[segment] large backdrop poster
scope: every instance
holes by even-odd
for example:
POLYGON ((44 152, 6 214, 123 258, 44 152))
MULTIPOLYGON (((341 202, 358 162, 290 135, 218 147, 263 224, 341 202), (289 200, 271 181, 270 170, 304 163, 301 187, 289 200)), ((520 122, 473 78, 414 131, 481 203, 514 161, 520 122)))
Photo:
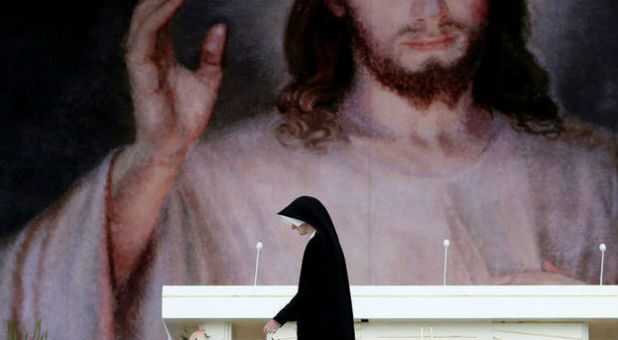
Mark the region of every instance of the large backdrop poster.
POLYGON ((318 197, 329 210, 345 254, 351 285, 430 285, 442 283, 442 240, 450 239, 449 278, 453 284, 558 284, 599 283, 601 242, 607 244, 604 283, 618 282, 618 184, 616 154, 618 71, 616 40, 618 3, 611 0, 411 0, 407 1, 365 0, 143 0, 2 4, 2 128, 0 314, 3 324, 30 330, 38 321, 51 338, 165 338, 160 317, 160 289, 164 284, 253 284, 255 243, 263 241, 259 284, 296 284, 305 242, 277 218, 275 213, 301 194, 318 197))

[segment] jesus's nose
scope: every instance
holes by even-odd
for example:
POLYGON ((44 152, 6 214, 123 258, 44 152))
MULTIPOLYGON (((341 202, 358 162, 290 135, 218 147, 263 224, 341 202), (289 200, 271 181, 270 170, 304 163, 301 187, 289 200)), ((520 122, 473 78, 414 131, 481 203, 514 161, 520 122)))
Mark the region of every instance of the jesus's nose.
POLYGON ((433 18, 437 18, 445 15, 448 10, 446 4, 443 0, 413 0, 411 6, 411 15, 418 19, 433 18))

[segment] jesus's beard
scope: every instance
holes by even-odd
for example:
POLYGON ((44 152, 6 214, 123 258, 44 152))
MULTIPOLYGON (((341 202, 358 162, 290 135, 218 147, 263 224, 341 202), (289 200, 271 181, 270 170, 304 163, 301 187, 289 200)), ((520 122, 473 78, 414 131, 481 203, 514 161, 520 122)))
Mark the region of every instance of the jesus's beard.
POLYGON ((356 19, 352 10, 348 16, 348 28, 350 32, 352 44, 359 59, 375 79, 379 81, 382 85, 401 96, 407 98, 417 108, 422 110, 427 109, 433 102, 442 102, 452 107, 457 103, 463 94, 468 88, 474 76, 482 45, 481 38, 482 34, 480 30, 469 32, 469 42, 465 54, 451 66, 444 66, 435 61, 431 61, 420 71, 408 71, 391 58, 379 55, 376 51, 377 47, 371 41, 370 34, 360 21, 356 19))

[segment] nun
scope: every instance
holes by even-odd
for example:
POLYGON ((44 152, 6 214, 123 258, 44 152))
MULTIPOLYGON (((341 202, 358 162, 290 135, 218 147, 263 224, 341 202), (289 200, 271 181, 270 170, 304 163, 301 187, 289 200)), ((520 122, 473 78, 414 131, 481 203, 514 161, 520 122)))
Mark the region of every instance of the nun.
POLYGON ((297 293, 287 305, 270 321, 264 327, 264 333, 273 333, 288 321, 297 321, 297 340, 313 340, 326 339, 351 340, 355 339, 352 307, 345 258, 332 221, 326 209, 320 201, 315 198, 307 196, 303 196, 298 198, 278 213, 279 217, 289 224, 302 236, 311 235, 304 252, 298 289, 297 293))

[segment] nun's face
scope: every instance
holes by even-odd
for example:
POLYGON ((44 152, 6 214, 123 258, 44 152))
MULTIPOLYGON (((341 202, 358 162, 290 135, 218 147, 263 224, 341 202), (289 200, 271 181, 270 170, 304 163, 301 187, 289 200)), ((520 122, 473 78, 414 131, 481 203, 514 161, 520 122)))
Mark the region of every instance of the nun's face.
POLYGON ((295 230, 302 236, 310 235, 315 229, 315 228, 310 225, 306 223, 301 224, 303 225, 298 226, 292 225, 292 229, 295 230))

